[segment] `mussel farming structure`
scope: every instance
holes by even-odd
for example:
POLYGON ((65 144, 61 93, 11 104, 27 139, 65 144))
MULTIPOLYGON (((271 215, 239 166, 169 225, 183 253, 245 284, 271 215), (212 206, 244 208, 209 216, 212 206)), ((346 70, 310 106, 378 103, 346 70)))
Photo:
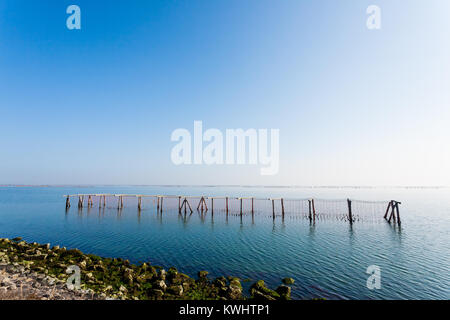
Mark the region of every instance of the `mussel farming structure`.
POLYGON ((383 218, 390 223, 401 225, 399 210, 400 202, 394 200, 386 201, 366 201, 346 199, 316 199, 270 198, 234 197, 181 196, 167 195, 142 195, 120 194, 79 194, 75 195, 65 195, 66 201, 66 209, 71 207, 71 197, 76 200, 80 209, 84 207, 113 208, 120 210, 126 207, 135 206, 139 210, 155 209, 161 215, 163 210, 176 211, 180 214, 193 213, 194 209, 203 214, 209 213, 213 215, 217 213, 240 216, 247 215, 263 215, 270 216, 274 221, 278 216, 283 220, 287 217, 302 217, 308 219, 312 222, 329 218, 335 218, 352 224, 357 221, 376 220, 383 218))

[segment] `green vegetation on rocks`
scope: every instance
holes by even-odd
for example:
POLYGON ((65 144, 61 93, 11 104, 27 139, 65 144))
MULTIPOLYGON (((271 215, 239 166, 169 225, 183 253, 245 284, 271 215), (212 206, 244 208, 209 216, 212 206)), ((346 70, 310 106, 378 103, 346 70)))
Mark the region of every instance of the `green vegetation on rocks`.
MULTIPOLYGON (((46 275, 66 282, 72 273, 67 271, 69 266, 75 265, 80 268, 82 290, 89 289, 101 297, 117 299, 154 299, 175 300, 179 299, 188 300, 194 299, 199 300, 219 299, 224 300, 244 300, 249 298, 244 295, 240 279, 235 277, 219 277, 215 279, 208 279, 208 271, 200 271, 196 280, 172 267, 166 270, 158 266, 153 266, 147 262, 139 264, 132 264, 127 260, 119 258, 104 258, 91 254, 85 254, 77 249, 68 249, 55 246, 51 248, 50 244, 27 243, 18 237, 11 240, 0 238, 0 266, 6 267, 10 265, 20 266, 31 272, 46 275)), ((280 300, 285 299, 290 299, 291 288, 285 285, 280 286, 275 291, 266 287, 264 281, 260 280, 253 284, 250 289, 250 299, 280 300)), ((292 285, 293 281, 284 281, 291 278, 285 278, 283 283, 292 285)))

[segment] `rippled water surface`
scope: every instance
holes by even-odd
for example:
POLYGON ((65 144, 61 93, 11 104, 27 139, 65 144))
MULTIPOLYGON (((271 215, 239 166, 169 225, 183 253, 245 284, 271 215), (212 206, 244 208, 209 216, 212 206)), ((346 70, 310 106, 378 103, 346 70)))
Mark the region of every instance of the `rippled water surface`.
POLYGON ((450 189, 413 189, 391 188, 358 189, 352 188, 279 188, 222 187, 100 187, 0 187, 0 237, 22 236, 26 240, 64 246, 107 257, 123 257, 135 262, 146 261, 166 267, 174 266, 193 277, 200 270, 208 270, 212 276, 231 275, 252 279, 263 279, 271 286, 278 286, 282 277, 294 277, 293 298, 324 297, 330 299, 449 299, 450 231, 450 189), (371 200, 386 200, 395 199, 401 202, 402 228, 392 226, 382 221, 377 223, 359 222, 350 227, 348 223, 334 220, 318 221, 313 225, 306 219, 287 218, 284 222, 278 218, 274 221, 269 216, 257 215, 253 221, 250 215, 241 217, 217 213, 213 216, 209 213, 203 216, 196 212, 186 217, 178 215, 177 210, 166 210, 159 216, 154 208, 138 212, 137 207, 125 207, 121 212, 111 208, 100 210, 96 207, 79 211, 74 200, 71 208, 66 213, 64 194, 101 193, 192 195, 224 195, 231 196, 348 198, 371 200), (368 290, 366 268, 375 264, 381 268, 381 290, 368 290))

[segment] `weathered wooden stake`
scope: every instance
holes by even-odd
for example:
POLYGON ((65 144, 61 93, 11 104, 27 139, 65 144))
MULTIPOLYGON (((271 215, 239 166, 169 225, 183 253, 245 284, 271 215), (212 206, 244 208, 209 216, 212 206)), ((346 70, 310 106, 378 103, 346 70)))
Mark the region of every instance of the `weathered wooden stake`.
POLYGON ((252 203, 251 201, 252 207, 251 211, 253 216, 254 212, 254 198, 252 198, 252 203))
POLYGON ((78 208, 82 208, 83 206, 83 196, 79 196, 78 204, 78 208))
POLYGON ((393 203, 392 199, 388 204, 385 215, 384 214, 384 219, 387 219, 387 216, 389 212, 389 210, 392 205, 392 201, 393 203))
POLYGON ((163 209, 163 197, 161 197, 160 208, 160 213, 162 213, 163 209))
POLYGON ((157 211, 159 211, 160 203, 160 198, 158 195, 157 200, 157 211))
POLYGON ((211 200, 211 209, 212 209, 211 213, 214 214, 214 201, 213 203, 214 199, 212 197, 211 200))
POLYGON ((395 221, 395 201, 391 201, 391 213, 388 220, 389 224, 391 221, 393 217, 394 219, 394 223, 395 221))
POLYGON ((272 198, 272 208, 273 216, 273 220, 275 220, 275 210, 274 201, 272 198))
POLYGON ((241 210, 243 210, 242 206, 243 202, 242 204, 243 200, 244 199, 240 198, 240 215, 242 218, 243 211, 241 210))
POLYGON ((312 218, 312 207, 311 200, 308 200, 309 208, 309 219, 311 222, 312 218))
POLYGON ((191 213, 193 213, 193 211, 188 200, 186 198, 186 202, 189 207, 191 213))
POLYGON ((399 227, 401 224, 400 216, 399 211, 399 204, 401 204, 400 202, 396 202, 397 219, 397 220, 399 227))
POLYGON ((67 196, 66 201, 66 209, 69 208, 70 208, 70 198, 71 197, 67 196))
POLYGON ((228 197, 226 197, 226 213, 228 216, 228 197))
POLYGON ((142 202, 142 197, 138 197, 138 210, 140 211, 141 210, 142 202))
POLYGON ((315 222, 316 217, 315 206, 314 199, 311 199, 312 208, 313 212, 313 219, 315 222))
POLYGON ((283 198, 281 198, 281 202, 282 212, 282 218, 284 219, 285 212, 284 207, 284 202, 283 198))
POLYGON ((353 223, 352 211, 351 200, 349 199, 347 199, 348 209, 349 221, 352 226, 353 223))
POLYGON ((181 198, 179 195, 178 200, 178 212, 181 213, 181 198))

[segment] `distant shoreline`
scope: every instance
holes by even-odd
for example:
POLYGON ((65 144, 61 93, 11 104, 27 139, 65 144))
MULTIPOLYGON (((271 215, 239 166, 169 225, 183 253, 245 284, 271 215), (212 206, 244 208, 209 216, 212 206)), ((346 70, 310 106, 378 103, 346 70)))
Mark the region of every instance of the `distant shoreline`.
POLYGON ((252 185, 109 185, 105 184, 91 185, 88 184, 84 185, 57 185, 45 184, 41 185, 13 184, 0 184, 0 188, 10 187, 21 188, 27 187, 52 188, 62 188, 66 187, 79 188, 102 187, 162 187, 173 188, 180 187, 184 188, 187 187, 220 188, 226 187, 229 188, 269 188, 292 189, 445 189, 450 188, 450 186, 299 186, 301 185, 288 186, 252 185))

